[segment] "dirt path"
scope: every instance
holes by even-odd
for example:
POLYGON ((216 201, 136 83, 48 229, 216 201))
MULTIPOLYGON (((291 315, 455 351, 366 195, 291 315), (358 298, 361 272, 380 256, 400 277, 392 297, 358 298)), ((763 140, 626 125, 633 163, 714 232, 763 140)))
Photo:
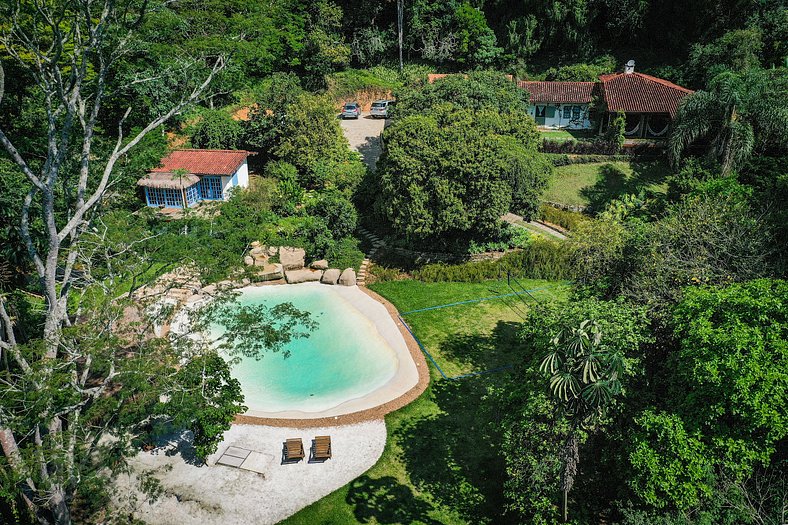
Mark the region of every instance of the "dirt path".
POLYGON ((378 119, 372 118, 365 112, 359 119, 355 120, 349 119, 340 121, 343 132, 350 144, 351 148, 360 153, 365 164, 371 168, 374 168, 381 153, 381 143, 380 136, 383 129, 388 121, 385 119, 378 119))

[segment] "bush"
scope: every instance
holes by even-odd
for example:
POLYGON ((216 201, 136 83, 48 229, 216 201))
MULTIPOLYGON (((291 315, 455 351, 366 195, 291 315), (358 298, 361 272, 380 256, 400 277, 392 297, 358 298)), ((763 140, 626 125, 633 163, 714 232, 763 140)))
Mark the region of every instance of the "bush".
POLYGON ((236 149, 239 147, 243 133, 243 129, 240 123, 234 120, 225 112, 221 110, 210 110, 205 112, 202 119, 195 129, 191 137, 191 142, 193 146, 197 148, 220 149, 236 149))
POLYGON ((318 160, 301 180, 305 187, 328 189, 336 189, 346 197, 351 198, 367 171, 366 167, 355 154, 349 152, 349 158, 341 161, 325 159, 318 160))
POLYGON ((612 153, 618 153, 621 151, 625 141, 626 119, 624 112, 618 112, 606 131, 602 143, 608 145, 612 153))
POLYGON ((298 172, 295 166, 283 161, 272 161, 267 164, 264 169, 264 177, 272 179, 277 181, 277 187, 273 207, 276 212, 283 215, 292 215, 300 204, 304 195, 304 190, 298 182, 298 172))
POLYGON ((331 192, 321 195, 307 203, 306 210, 309 215, 313 215, 321 218, 328 226, 335 238, 341 238, 351 234, 355 229, 357 225, 358 217, 357 211, 351 202, 338 193, 331 192))
POLYGON ((592 64, 580 63, 548 69, 545 75, 545 80, 550 81, 572 81, 597 82, 600 75, 614 72, 616 67, 616 62, 614 58, 608 54, 599 58, 592 64))
POLYGON ((548 205, 543 205, 540 209, 540 220, 549 223, 557 225, 567 230, 571 230, 576 228, 581 224, 591 219, 581 213, 565 210, 548 205))
POLYGON ((496 238, 500 232, 501 216, 512 209, 512 205, 528 214, 532 214, 541 193, 546 188, 551 166, 536 150, 537 133, 534 122, 523 113, 501 113, 488 109, 476 111, 456 108, 448 103, 436 108, 428 115, 415 115, 397 120, 384 134, 386 148, 378 164, 378 174, 376 210, 399 236, 411 242, 447 245, 461 244, 470 240, 487 241, 496 238))
POLYGON ((627 161, 632 161, 631 157, 624 155, 604 155, 600 154, 576 155, 553 153, 545 153, 544 156, 556 167, 577 164, 582 164, 606 162, 627 161))
POLYGON ((570 270, 563 246, 560 242, 539 238, 535 238, 521 250, 507 254, 495 261, 478 261, 452 265, 441 263, 427 265, 413 272, 414 279, 426 282, 478 282, 505 277, 509 271, 513 277, 520 278, 559 280, 570 278, 570 270))
POLYGON ((346 237, 331 244, 325 253, 325 257, 331 267, 342 269, 351 267, 358 271, 364 258, 364 254, 359 248, 359 241, 352 237, 346 237))
POLYGON ((398 119, 410 115, 423 115, 434 107, 449 102, 459 108, 476 110, 489 109, 499 113, 527 113, 528 105, 528 93, 500 73, 487 71, 471 72, 467 76, 451 75, 441 78, 430 84, 424 84, 414 89, 404 89, 396 93, 397 97, 397 104, 394 109, 394 118, 398 119))
POLYGON ((620 151, 605 139, 589 140, 583 140, 579 141, 573 140, 558 141, 546 138, 542 140, 541 151, 545 153, 550 153, 596 155, 611 155, 616 154, 620 151))

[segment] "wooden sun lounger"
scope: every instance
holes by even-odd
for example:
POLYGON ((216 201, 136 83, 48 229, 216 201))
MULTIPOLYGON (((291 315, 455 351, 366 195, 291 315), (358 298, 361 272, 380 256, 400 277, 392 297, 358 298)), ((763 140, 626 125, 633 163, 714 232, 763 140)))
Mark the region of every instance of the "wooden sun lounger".
POLYGON ((299 438, 293 438, 291 439, 287 439, 285 443, 284 454, 285 452, 285 461, 302 460, 305 456, 305 454, 302 440, 299 438))
POLYGON ((313 453, 313 459, 320 460, 324 460, 332 458, 331 441, 330 436, 316 436, 314 440, 313 453))

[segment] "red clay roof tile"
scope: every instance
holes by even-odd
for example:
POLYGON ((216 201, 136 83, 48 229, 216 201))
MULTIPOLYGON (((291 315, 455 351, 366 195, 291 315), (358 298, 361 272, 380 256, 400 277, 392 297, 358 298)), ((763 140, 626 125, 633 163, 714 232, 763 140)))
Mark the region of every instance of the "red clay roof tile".
POLYGON ((520 81, 517 85, 530 93, 530 103, 590 103, 592 99, 592 93, 596 83, 592 82, 573 82, 551 81, 520 81))
POLYGON ((609 111, 619 111, 635 113, 666 113, 674 117, 681 99, 694 92, 693 91, 656 77, 639 73, 617 73, 600 76, 602 94, 609 111))
POLYGON ((219 175, 232 176, 235 172, 246 160, 250 152, 242 150, 216 150, 194 149, 185 149, 181 150, 174 150, 161 161, 161 166, 150 171, 169 173, 179 169, 185 170, 189 173, 199 175, 219 175))

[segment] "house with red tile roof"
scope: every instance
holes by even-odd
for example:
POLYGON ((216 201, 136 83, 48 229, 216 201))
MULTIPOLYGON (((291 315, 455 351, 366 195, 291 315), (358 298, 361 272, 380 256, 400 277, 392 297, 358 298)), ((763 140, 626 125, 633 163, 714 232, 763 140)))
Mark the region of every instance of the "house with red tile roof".
POLYGON ((549 128, 588 129, 592 128, 591 105, 596 83, 590 82, 524 81, 520 81, 517 85, 529 92, 529 113, 535 120, 538 126, 549 128))
POLYGON ((152 207, 179 208, 191 207, 203 201, 219 201, 228 199, 234 187, 246 188, 249 184, 249 175, 247 159, 251 152, 240 150, 179 149, 171 152, 161 161, 160 165, 138 181, 137 185, 143 188, 147 205, 152 207))
POLYGON ((634 71, 635 63, 631 59, 620 73, 601 75, 598 82, 582 82, 522 81, 517 84, 530 93, 529 112, 539 126, 549 128, 592 129, 595 118, 599 117, 599 132, 607 127, 616 113, 623 112, 626 117, 625 135, 629 138, 657 138, 666 136, 682 99, 694 92, 662 79, 634 71), (598 97, 603 114, 598 116, 592 114, 594 97, 598 97))
POLYGON ((635 138, 654 138, 666 136, 672 122, 676 115, 680 102, 693 91, 656 77, 635 72, 635 62, 631 60, 625 65, 624 72, 600 76, 600 89, 607 115, 602 124, 607 126, 618 111, 624 113, 626 117, 625 136, 635 138))

